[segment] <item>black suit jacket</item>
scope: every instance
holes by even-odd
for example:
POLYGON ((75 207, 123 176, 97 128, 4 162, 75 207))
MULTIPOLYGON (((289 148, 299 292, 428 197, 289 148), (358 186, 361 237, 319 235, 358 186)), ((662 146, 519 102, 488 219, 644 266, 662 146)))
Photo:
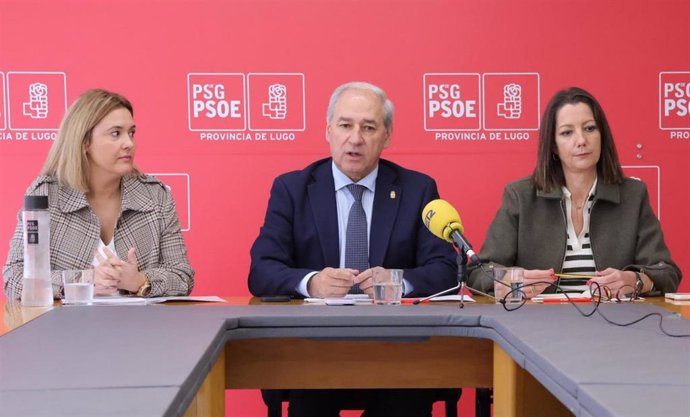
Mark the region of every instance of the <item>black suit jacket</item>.
MULTIPOLYGON (((251 250, 251 264, 249 276, 249 290, 256 296, 284 294, 301 297, 296 288, 307 273, 329 267, 339 268, 340 263, 336 200, 330 157, 316 162, 302 170, 284 174, 276 178, 273 184, 263 227, 251 250)), ((429 201, 438 198, 436 183, 429 176, 403 168, 386 160, 380 160, 372 213, 369 249, 370 266, 405 269, 404 277, 414 288, 412 297, 429 295, 456 285, 456 272, 455 253, 451 245, 431 234, 422 223, 421 214, 424 207, 429 201)))

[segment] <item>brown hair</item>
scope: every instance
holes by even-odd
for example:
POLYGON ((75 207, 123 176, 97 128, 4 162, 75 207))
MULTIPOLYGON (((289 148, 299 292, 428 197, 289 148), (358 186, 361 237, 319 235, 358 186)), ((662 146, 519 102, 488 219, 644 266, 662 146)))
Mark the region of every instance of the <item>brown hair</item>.
POLYGON ((608 184, 621 184, 624 178, 612 134, 603 109, 596 99, 589 92, 577 87, 571 87, 556 93, 549 102, 544 112, 540 129, 537 160, 537 164, 532 176, 532 181, 537 188, 546 192, 565 185, 565 179, 561 163, 557 156, 557 150, 555 141, 556 131, 556 119, 559 110, 567 104, 583 103, 589 106, 593 114, 597 126, 601 134, 601 154, 597 166, 598 180, 608 184))

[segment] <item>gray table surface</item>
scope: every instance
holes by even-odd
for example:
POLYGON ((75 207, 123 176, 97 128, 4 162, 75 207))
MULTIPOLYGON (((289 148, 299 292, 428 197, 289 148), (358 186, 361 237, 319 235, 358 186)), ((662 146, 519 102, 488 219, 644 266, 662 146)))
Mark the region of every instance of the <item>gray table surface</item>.
MULTIPOLYGON (((658 319, 649 319, 629 327, 618 327, 605 322, 598 314, 586 319, 568 305, 528 306, 513 312, 506 312, 498 305, 469 305, 463 310, 453 305, 393 306, 172 306, 69 307, 56 309, 0 337, 0 416, 85 415, 182 416, 227 340, 248 338, 299 337, 368 339, 375 338, 417 338, 433 336, 460 336, 486 338, 497 342, 518 364, 526 369, 577 416, 690 416, 690 340, 664 336, 658 329, 658 319)), ((669 331, 690 334, 690 322, 652 305, 602 305, 604 314, 618 322, 629 321, 651 312, 662 314, 669 331)))
MULTIPOLYGON (((659 329, 660 317, 656 316, 627 327, 619 327, 606 322, 599 314, 586 318, 580 315, 570 306, 550 306, 528 305, 515 312, 497 312, 482 315, 481 321, 484 326, 494 328, 500 336, 495 340, 523 367, 577 415, 582 403, 580 389, 586 384, 626 386, 645 385, 682 387, 686 393, 686 397, 690 396, 690 338, 674 338, 663 334, 659 329)), ((663 317, 666 330, 676 334, 690 334, 690 322, 656 306, 627 304, 619 305, 608 304, 600 306, 602 313, 609 319, 618 323, 627 323, 650 313, 656 313, 663 317)), ((628 415, 626 407, 611 407, 611 413, 602 408, 597 412, 597 416, 628 415)), ((686 414, 659 414, 655 411, 649 415, 690 416, 690 409, 686 404, 686 414)), ((654 396, 647 396, 647 400, 652 405, 658 403, 654 396)), ((655 409, 642 407, 637 409, 650 412, 655 409)))

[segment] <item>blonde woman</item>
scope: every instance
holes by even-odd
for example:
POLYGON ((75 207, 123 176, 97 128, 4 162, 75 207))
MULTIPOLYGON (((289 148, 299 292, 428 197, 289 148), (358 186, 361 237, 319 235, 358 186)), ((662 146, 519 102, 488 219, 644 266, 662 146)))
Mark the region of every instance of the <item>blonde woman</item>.
MULTIPOLYGON (((51 266, 54 298, 59 298, 62 292, 61 270, 95 268, 96 294, 105 295, 119 293, 150 296, 188 295, 192 289, 194 272, 188 262, 186 248, 170 190, 156 178, 140 173, 134 164, 136 145, 132 104, 125 98, 106 90, 88 90, 75 101, 64 116, 57 139, 53 144, 40 176, 29 187, 26 195, 48 195, 51 223, 51 266)), ((23 267, 23 243, 20 213, 3 273, 5 291, 9 299, 17 299, 21 296, 23 267)))

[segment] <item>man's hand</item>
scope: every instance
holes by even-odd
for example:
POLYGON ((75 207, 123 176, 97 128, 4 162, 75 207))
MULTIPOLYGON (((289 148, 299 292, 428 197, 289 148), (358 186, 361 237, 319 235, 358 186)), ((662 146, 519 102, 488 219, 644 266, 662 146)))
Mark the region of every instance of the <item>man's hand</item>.
POLYGON ((307 289, 310 295, 314 297, 325 298, 333 298, 344 297, 355 283, 355 278, 359 271, 347 268, 332 268, 328 267, 311 277, 307 285, 307 289))
POLYGON ((355 276, 354 283, 359 284, 360 289, 371 298, 374 296, 373 291, 373 270, 374 269, 370 268, 366 270, 355 276))

